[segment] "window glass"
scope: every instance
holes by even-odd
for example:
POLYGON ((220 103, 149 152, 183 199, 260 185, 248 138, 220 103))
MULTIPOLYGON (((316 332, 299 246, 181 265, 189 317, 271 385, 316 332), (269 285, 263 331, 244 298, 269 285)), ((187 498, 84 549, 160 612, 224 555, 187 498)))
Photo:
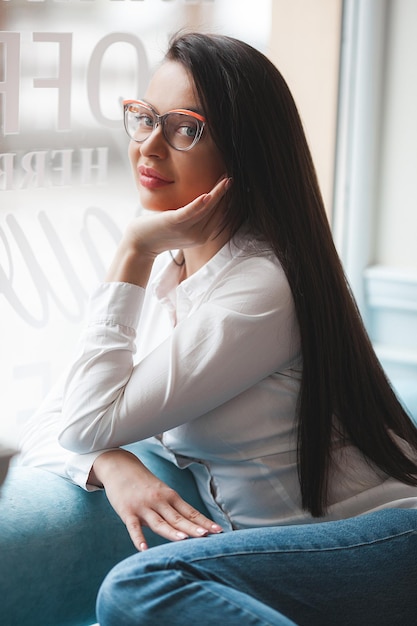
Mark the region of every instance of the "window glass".
POLYGON ((126 223, 139 209, 127 158, 128 140, 122 127, 121 100, 143 95, 152 68, 163 57, 169 35, 182 28, 221 32, 242 38, 264 51, 268 43, 271 0, 223 0, 0 0, 0 291, 1 347, 0 374, 2 401, 0 439, 12 439, 59 375, 70 356, 84 318, 89 293, 102 278, 126 223))
POLYGON ((417 188, 415 183, 417 126, 416 116, 417 96, 416 79, 417 41, 415 37, 417 6, 414 0, 398 0, 394 2, 358 2, 344 1, 343 42, 341 53, 339 118, 335 184, 334 225, 335 238, 346 272, 377 354, 392 384, 411 413, 417 417, 417 254, 415 238, 417 226, 417 188))

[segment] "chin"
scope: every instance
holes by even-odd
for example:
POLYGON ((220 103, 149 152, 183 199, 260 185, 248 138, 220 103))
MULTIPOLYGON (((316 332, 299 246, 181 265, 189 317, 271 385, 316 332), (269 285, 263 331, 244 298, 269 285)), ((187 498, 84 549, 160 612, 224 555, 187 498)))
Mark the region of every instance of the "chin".
POLYGON ((140 204, 143 209, 150 212, 162 212, 170 210, 172 210, 173 206, 167 206, 166 203, 158 202, 151 202, 140 199, 140 204))
POLYGON ((151 193, 147 190, 140 187, 139 190, 139 200, 141 205, 143 209, 153 212, 159 212, 163 211, 168 210, 168 204, 166 200, 165 201, 155 193, 151 193))
POLYGON ((196 198, 192 197, 183 199, 177 199, 168 193, 168 197, 156 192, 151 192, 147 189, 145 190, 141 188, 139 191, 139 196, 141 207, 150 211, 162 212, 179 208, 184 206, 196 198))

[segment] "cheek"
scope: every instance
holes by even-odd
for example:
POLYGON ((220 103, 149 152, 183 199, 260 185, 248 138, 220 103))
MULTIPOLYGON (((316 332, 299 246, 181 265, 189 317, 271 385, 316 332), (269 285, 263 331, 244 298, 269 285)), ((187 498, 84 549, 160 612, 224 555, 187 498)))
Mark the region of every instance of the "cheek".
POLYGON ((211 191, 220 176, 220 172, 219 174, 213 170, 209 170, 195 166, 190 166, 180 179, 176 190, 178 194, 180 194, 181 205, 187 204, 199 196, 207 193, 211 191))
POLYGON ((209 192, 221 177, 226 174, 226 170, 224 162, 221 155, 216 151, 213 150, 201 160, 196 158, 190 162, 187 172, 187 179, 188 185, 196 191, 196 195, 209 192))

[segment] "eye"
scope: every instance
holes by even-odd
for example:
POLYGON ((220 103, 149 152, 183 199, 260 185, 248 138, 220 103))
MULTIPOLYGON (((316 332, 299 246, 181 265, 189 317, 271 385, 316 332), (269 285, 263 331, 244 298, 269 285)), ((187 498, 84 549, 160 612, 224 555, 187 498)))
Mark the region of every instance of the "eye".
POLYGON ((138 127, 146 129, 151 128, 153 128, 154 122, 153 118, 151 115, 143 113, 136 113, 135 116, 135 120, 138 127))
POLYGON ((190 122, 184 121, 176 127, 176 133, 182 136, 193 138, 196 136, 197 132, 197 126, 195 122, 195 121, 190 122))
POLYGON ((144 129, 152 129, 154 125, 154 119, 152 115, 149 111, 145 110, 141 107, 137 106, 131 106, 129 109, 130 116, 134 121, 136 127, 144 129))

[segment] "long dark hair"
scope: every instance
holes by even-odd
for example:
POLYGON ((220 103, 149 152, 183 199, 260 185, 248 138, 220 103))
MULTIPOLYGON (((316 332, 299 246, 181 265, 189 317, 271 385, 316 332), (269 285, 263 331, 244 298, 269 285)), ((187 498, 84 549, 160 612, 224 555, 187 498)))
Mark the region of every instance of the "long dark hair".
POLYGON ((292 291, 300 329, 303 363, 303 370, 298 407, 298 455, 302 505, 317 518, 326 512, 332 434, 336 421, 344 436, 351 440, 364 455, 389 475, 407 484, 417 485, 417 465, 401 449, 392 433, 405 440, 417 451, 417 430, 397 399, 374 352, 346 280, 333 240, 312 160, 296 105, 285 81, 275 66, 261 52, 238 40, 225 36, 190 33, 176 36, 171 42, 166 58, 180 62, 192 76, 212 135, 224 158, 228 174, 235 180, 228 193, 229 200, 225 209, 225 223, 234 231, 243 224, 264 237, 271 245, 282 265, 292 291))

